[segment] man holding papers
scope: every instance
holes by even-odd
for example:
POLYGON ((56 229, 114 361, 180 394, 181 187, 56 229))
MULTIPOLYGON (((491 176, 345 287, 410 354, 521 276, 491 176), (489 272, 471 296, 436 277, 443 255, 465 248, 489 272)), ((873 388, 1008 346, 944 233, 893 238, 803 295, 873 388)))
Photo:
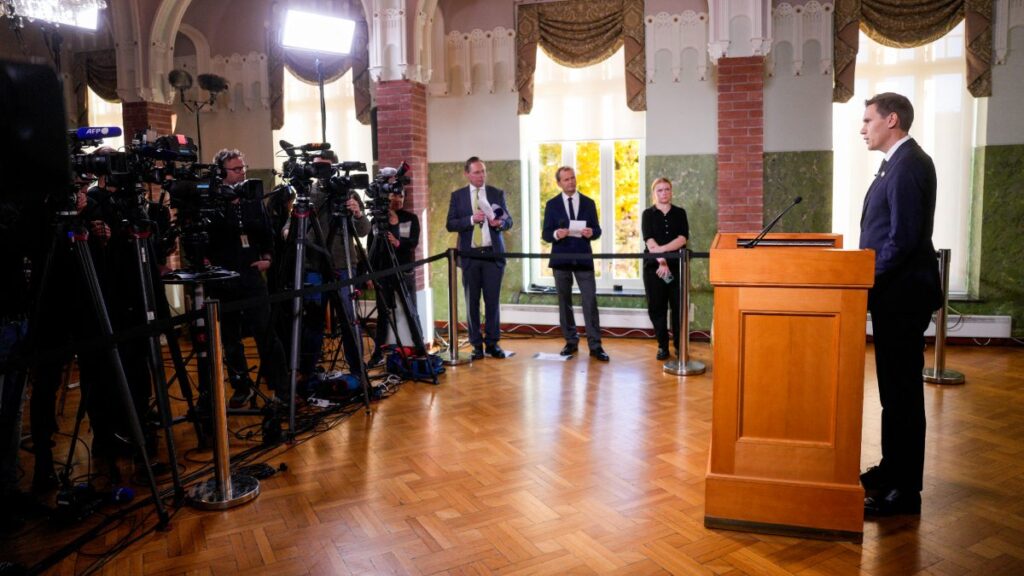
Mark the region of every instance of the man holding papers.
POLYGON ((600 237, 601 230, 594 201, 576 191, 576 176, 572 167, 564 166, 556 170, 556 180, 562 193, 548 201, 545 208, 542 240, 552 243, 551 258, 549 264, 553 271, 558 295, 560 324, 566 343, 560 354, 569 357, 577 352, 579 339, 572 306, 573 276, 581 292, 584 318, 590 356, 604 362, 610 359, 602 347, 593 258, 589 257, 570 256, 574 254, 593 254, 590 243, 600 237))

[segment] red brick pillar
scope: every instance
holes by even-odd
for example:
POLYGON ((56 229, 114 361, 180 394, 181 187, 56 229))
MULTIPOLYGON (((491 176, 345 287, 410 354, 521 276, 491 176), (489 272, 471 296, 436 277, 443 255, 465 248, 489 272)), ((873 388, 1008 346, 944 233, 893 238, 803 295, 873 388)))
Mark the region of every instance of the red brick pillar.
MULTIPOLYGON (((404 160, 410 167, 408 174, 412 181, 406 188, 406 208, 418 214, 429 206, 427 155, 427 131, 426 88, 425 84, 405 80, 380 82, 376 91, 378 159, 379 167, 399 167, 404 160)), ((426 286, 422 266, 416 272, 418 289, 426 286)), ((417 252, 417 258, 424 257, 425 242, 421 233, 421 239, 417 252)))
POLYGON ((763 133, 764 57, 720 58, 718 65, 718 232, 740 232, 759 231, 763 225, 763 162, 764 146, 763 133))
POLYGON ((172 129, 172 117, 173 107, 170 105, 152 102, 142 101, 138 102, 126 102, 122 104, 123 128, 126 143, 131 141, 137 131, 149 128, 155 131, 159 137, 170 134, 172 129))

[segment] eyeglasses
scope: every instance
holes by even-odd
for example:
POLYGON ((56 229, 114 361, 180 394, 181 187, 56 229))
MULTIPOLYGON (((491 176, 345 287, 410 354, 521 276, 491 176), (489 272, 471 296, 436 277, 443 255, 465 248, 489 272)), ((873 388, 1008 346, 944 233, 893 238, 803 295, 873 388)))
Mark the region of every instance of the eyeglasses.
POLYGON ((244 171, 249 167, 246 165, 242 165, 237 167, 226 168, 226 170, 236 172, 240 172, 244 171))

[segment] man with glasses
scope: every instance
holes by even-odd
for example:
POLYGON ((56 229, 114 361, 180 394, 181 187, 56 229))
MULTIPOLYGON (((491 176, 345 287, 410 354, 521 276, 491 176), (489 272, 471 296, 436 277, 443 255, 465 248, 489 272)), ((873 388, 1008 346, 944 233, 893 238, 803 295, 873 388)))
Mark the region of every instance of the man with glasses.
MULTIPOLYGON (((241 199, 237 196, 212 218, 208 229, 209 237, 208 256, 210 263, 240 274, 235 278, 210 282, 207 286, 208 296, 227 302, 257 297, 267 298, 268 291, 264 273, 270 268, 273 251, 274 234, 262 199, 241 199)), ((260 360, 260 369, 279 398, 288 399, 287 364, 283 347, 270 325, 270 306, 265 301, 238 311, 224 313, 221 320, 221 329, 225 363, 234 392, 230 400, 230 408, 242 408, 255 394, 242 340, 246 333, 255 339, 260 360)), ((235 186, 246 180, 246 166, 241 152, 235 149, 221 149, 213 161, 222 172, 224 186, 235 186)))

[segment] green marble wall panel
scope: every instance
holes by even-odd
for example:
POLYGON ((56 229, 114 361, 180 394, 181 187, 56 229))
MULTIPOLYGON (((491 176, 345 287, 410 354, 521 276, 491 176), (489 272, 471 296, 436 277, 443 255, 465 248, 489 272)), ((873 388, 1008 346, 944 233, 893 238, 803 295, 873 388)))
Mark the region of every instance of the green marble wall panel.
MULTIPOLYGON (((464 164, 460 162, 429 163, 429 203, 427 218, 429 225, 429 250, 432 255, 456 246, 456 234, 448 232, 446 228, 447 214, 451 193, 467 184, 464 173, 464 164)), ((506 203, 510 213, 516 220, 512 229, 505 233, 506 249, 511 252, 522 252, 522 228, 517 218, 521 211, 521 161, 485 161, 488 173, 487 183, 502 189, 506 194, 506 203)), ((435 320, 446 321, 448 317, 448 265, 442 261, 431 264, 429 282, 433 292, 435 320)), ((504 275, 501 296, 501 302, 513 302, 521 288, 522 260, 510 259, 507 264, 504 275)), ((458 281, 460 305, 460 320, 465 320, 465 304, 460 275, 458 281)))
POLYGON ((952 303, 956 309, 967 314, 1008 315, 1012 317, 1012 334, 1016 337, 1024 337, 1024 245, 1021 240, 1024 216, 1024 145, 988 146, 976 154, 976 174, 981 173, 980 182, 975 181, 972 197, 972 240, 980 245, 971 245, 972 255, 978 253, 981 257, 970 270, 976 279, 977 293, 972 295, 977 301, 952 303), (974 217, 980 212, 980 219, 974 217))
POLYGON ((779 221, 773 230, 779 232, 832 232, 832 197, 833 151, 825 151, 783 152, 768 153, 764 154, 764 223, 766 224, 789 205, 797 195, 803 198, 802 203, 779 221))

